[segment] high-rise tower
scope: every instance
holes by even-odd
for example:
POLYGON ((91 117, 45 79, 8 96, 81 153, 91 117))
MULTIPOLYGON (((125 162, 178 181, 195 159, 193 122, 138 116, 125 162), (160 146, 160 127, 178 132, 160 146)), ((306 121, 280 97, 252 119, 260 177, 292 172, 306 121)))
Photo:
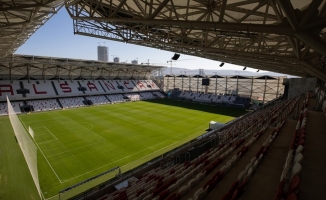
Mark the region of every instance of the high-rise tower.
POLYGON ((98 46, 97 49, 98 57, 98 61, 103 61, 107 62, 108 60, 108 47, 104 46, 98 46))

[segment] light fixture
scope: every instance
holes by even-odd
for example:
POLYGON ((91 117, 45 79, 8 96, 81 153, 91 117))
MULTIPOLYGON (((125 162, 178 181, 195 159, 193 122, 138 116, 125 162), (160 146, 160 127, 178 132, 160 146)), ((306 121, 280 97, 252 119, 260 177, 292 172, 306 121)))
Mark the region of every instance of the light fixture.
POLYGON ((218 66, 222 67, 224 64, 224 62, 223 62, 218 66))
POLYGON ((244 67, 243 70, 246 70, 246 67, 244 67))
POLYGON ((257 72, 261 71, 259 70, 258 68, 257 72))

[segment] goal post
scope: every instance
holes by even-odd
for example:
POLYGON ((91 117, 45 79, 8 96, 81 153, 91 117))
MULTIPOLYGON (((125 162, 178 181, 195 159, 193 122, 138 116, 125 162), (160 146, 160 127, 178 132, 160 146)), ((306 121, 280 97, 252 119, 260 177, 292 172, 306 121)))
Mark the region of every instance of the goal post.
POLYGON ((34 132, 30 126, 29 127, 29 132, 31 136, 33 139, 34 141, 34 132))
POLYGON ((39 181, 38 173, 37 160, 37 148, 33 140, 34 134, 33 130, 30 127, 30 131, 31 137, 29 135, 14 110, 12 106, 8 97, 7 95, 7 101, 8 113, 10 121, 14 131, 15 136, 22 151, 32 177, 41 199, 44 199, 42 198, 43 196, 40 188, 39 181))

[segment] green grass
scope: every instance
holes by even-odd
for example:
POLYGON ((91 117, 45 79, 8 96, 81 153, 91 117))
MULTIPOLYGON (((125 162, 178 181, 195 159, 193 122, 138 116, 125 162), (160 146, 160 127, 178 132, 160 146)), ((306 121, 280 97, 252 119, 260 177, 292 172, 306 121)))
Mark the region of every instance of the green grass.
MULTIPOLYGON (((208 126, 209 121, 227 122, 243 114, 242 110, 167 100, 142 101, 129 103, 88 107, 75 109, 28 114, 18 116, 26 127, 30 126, 34 131, 36 143, 38 147, 38 166, 41 189, 45 197, 48 198, 58 194, 58 191, 120 165, 122 172, 127 171, 204 133, 208 126)), ((1 147, 0 163, 6 163, 0 165, 0 199, 27 199, 22 197, 27 194, 33 199, 37 199, 37 193, 19 147, 14 139, 14 135, 7 117, 0 117, 0 123, 1 129, 6 131, 0 134, 1 147), (21 189, 19 185, 28 185, 31 189, 27 191, 21 189), (16 170, 20 173, 21 178, 17 178, 16 170)))

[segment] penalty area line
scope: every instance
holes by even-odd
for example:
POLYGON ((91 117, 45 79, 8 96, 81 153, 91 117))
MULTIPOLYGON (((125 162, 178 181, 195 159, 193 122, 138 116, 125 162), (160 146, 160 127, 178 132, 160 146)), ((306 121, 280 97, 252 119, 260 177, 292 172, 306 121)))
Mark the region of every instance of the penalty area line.
POLYGON ((56 136, 55 138, 55 135, 49 130, 48 129, 45 125, 44 128, 57 140, 58 140, 56 136))
MULTIPOLYGON (((33 139, 34 142, 40 151, 50 167, 56 176, 59 181, 61 182, 59 183, 63 183, 55 171, 45 155, 44 154, 43 152, 35 140, 33 139)), ((23 121, 19 118, 19 119, 25 128, 25 131, 26 129, 27 131, 26 126, 23 121)))

